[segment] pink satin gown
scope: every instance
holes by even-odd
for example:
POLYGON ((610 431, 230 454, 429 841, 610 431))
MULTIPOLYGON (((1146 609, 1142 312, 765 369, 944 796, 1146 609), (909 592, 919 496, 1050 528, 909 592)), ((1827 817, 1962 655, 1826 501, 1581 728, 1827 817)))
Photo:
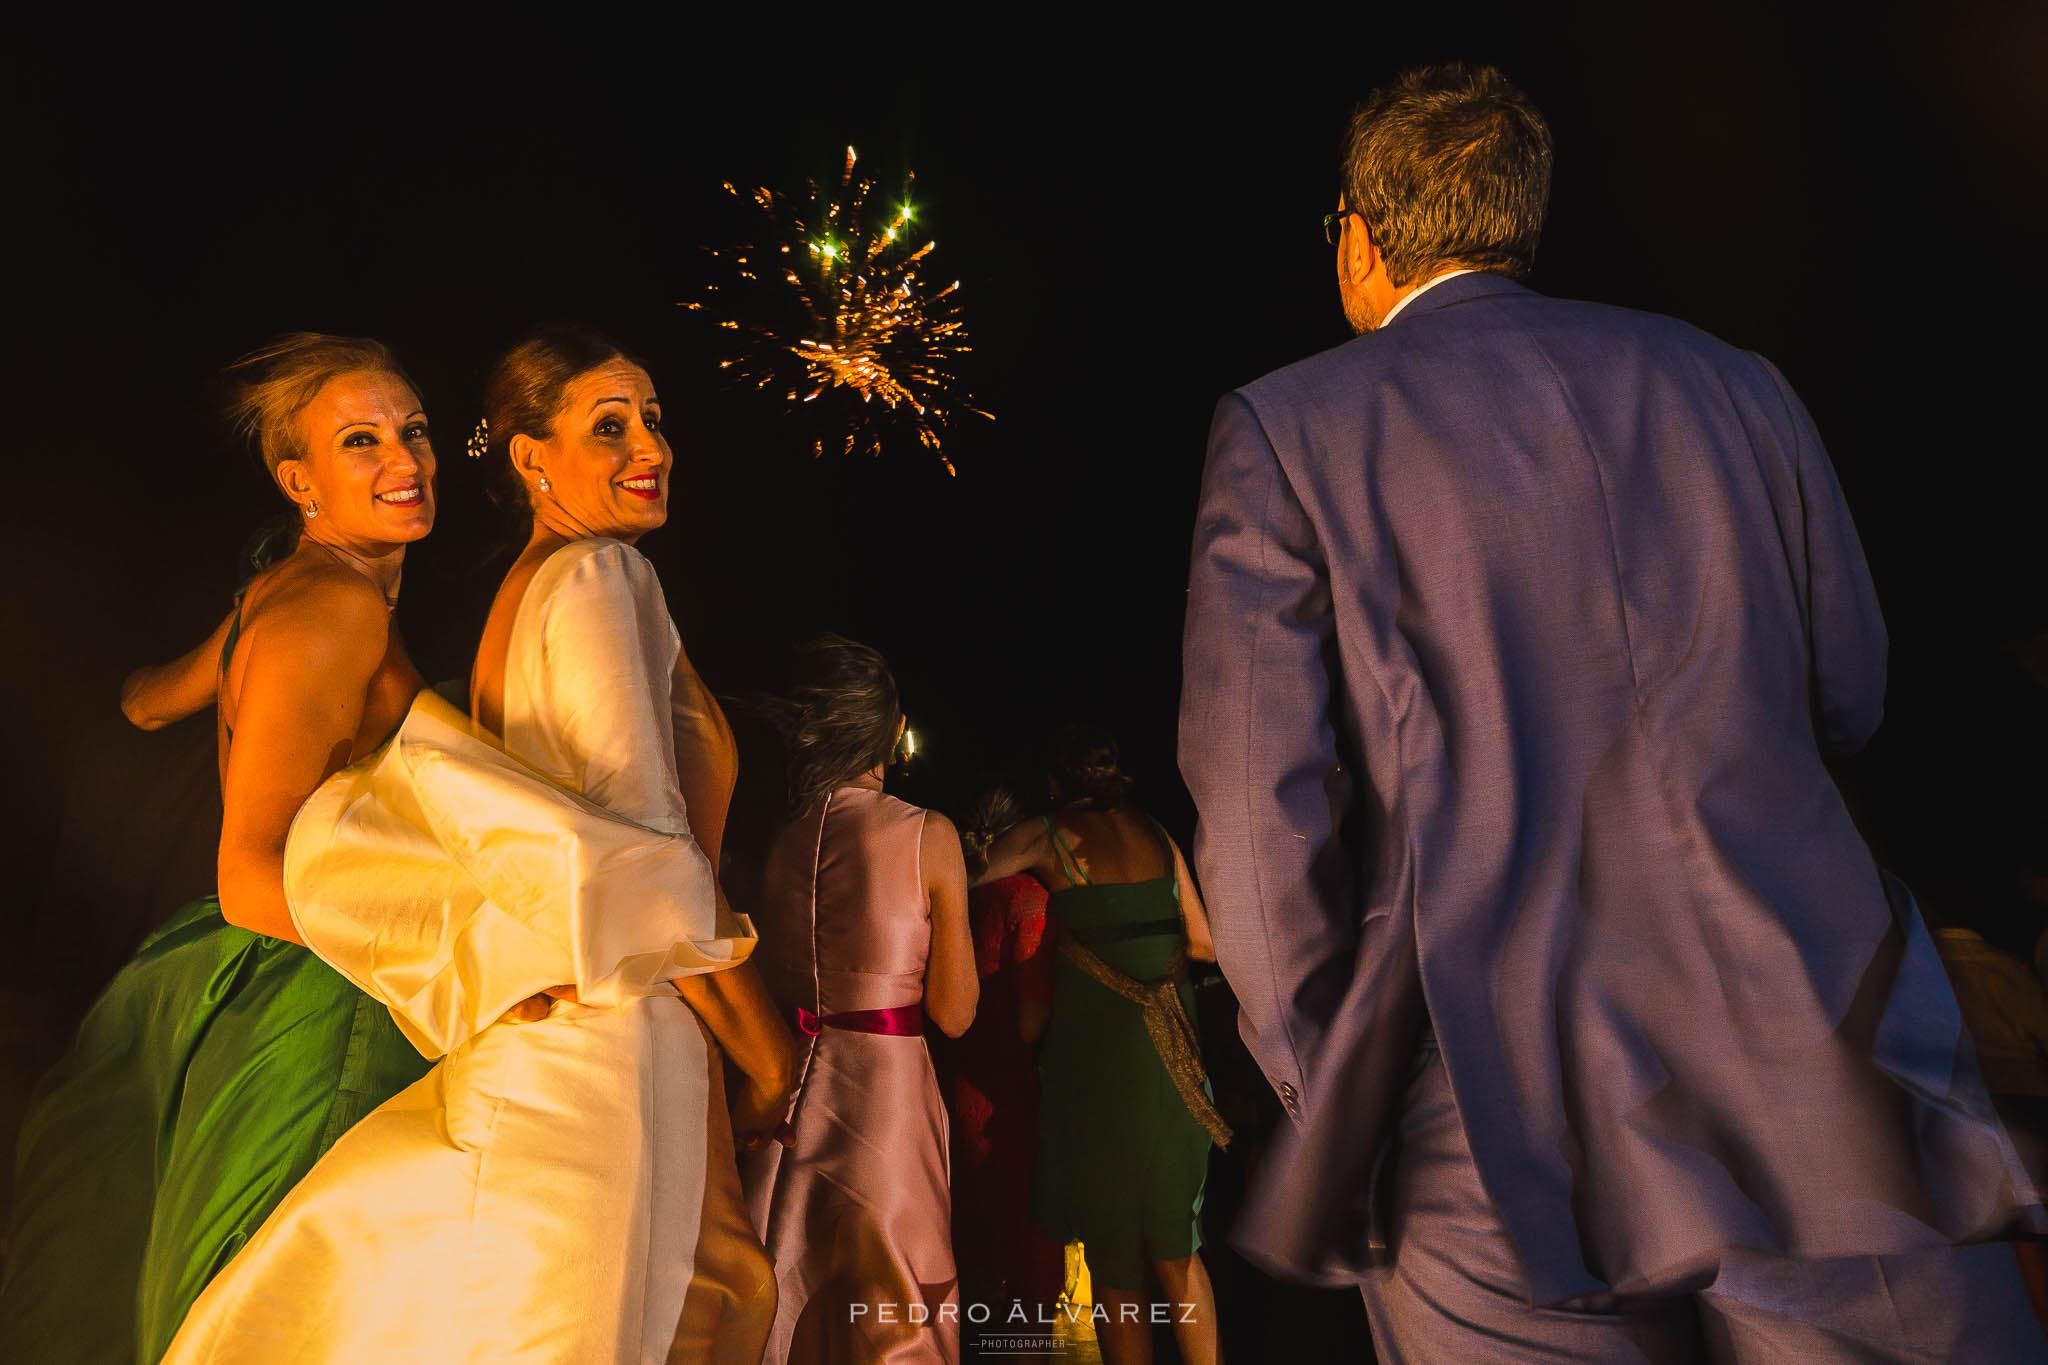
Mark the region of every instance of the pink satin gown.
POLYGON ((951 1242, 947 1117, 922 1030, 923 978, 932 929, 919 859, 926 812, 871 789, 844 786, 821 809, 783 829, 770 850, 754 919, 760 938, 754 959, 804 1045, 791 1148, 771 1144, 747 1163, 743 1172, 750 1210, 776 1267, 780 1305, 764 1362, 955 1362, 958 1358, 960 1308, 951 1242))

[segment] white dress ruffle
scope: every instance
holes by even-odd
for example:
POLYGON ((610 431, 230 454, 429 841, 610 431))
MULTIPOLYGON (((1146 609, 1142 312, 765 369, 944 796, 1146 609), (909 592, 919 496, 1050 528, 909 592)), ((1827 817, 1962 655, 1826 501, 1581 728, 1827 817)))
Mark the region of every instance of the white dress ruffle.
POLYGON ((541 566, 522 601, 509 648, 502 749, 432 693, 423 694, 388 746, 324 784, 296 818, 287 851, 287 888, 295 923, 311 948, 390 1010, 435 1068, 345 1133, 197 1301, 165 1364, 406 1361, 641 1365, 666 1359, 690 1281, 704 1190, 713 1052, 696 1017, 675 995, 672 978, 743 962, 754 944, 751 924, 721 907, 710 865, 691 836, 676 776, 671 684, 681 647, 651 566, 627 545, 601 540, 573 542, 541 566), (531 1024, 503 1022, 504 1010, 538 990, 573 983, 582 998, 531 1024))

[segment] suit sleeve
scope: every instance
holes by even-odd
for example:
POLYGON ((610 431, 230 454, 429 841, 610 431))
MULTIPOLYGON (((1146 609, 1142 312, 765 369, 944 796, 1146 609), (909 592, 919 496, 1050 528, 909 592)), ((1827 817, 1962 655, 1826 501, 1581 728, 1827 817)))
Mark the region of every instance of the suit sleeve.
POLYGON ((1180 766, 1201 818, 1194 852, 1219 961, 1241 1006, 1240 1030, 1262 1070, 1292 1110, 1356 951, 1353 874, 1339 838, 1351 790, 1341 766, 1333 713, 1335 632, 1328 571, 1317 535, 1250 403, 1236 393, 1221 402, 1211 432, 1191 563, 1179 745, 1180 766))
POLYGON ((1776 368, 1764 362, 1785 406, 1798 495, 1804 557, 1803 609, 1808 640, 1816 712, 1827 746, 1836 753, 1852 753, 1867 742, 1880 723, 1886 675, 1887 639, 1874 585, 1842 491, 1810 415, 1776 368))

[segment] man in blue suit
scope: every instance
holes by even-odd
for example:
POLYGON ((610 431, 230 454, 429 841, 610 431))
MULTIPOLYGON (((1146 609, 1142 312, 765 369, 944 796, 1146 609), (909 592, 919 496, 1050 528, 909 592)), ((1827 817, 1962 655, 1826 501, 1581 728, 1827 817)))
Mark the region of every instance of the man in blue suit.
POLYGON ((2044 1227, 2040 1203, 1989 1106, 1941 964, 1911 900, 1875 866, 1822 761, 1867 740, 1881 714, 1885 633, 1855 532, 1810 418, 1771 364, 1668 318, 1543 297, 1522 287, 1547 207, 1552 141, 1539 113, 1495 71, 1452 66, 1412 72, 1359 108, 1347 139, 1341 207, 1327 222, 1354 340, 1227 395, 1214 418, 1194 545, 1185 650, 1180 763, 1202 817, 1196 859, 1245 1038, 1291 1118, 1259 1175, 1238 1239, 1271 1268, 1312 1281, 1361 1284, 1382 1360, 2024 1360, 2048 1359, 2002 1236, 2044 1227))

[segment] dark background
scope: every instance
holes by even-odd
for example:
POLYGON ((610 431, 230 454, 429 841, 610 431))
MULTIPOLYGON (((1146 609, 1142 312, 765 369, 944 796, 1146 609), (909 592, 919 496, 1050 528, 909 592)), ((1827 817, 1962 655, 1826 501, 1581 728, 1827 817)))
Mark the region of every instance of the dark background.
POLYGON ((1946 914, 1985 918, 2016 947, 2032 940, 2010 873, 2041 802, 2043 696, 2021 667, 2021 646, 2041 632, 2041 216, 2048 207, 2048 9, 2029 3, 1793 6, 1735 3, 1200 10, 1088 15, 964 7, 938 12, 563 8, 523 29, 510 9, 459 23, 328 8, 248 24, 56 14, 16 26, 3 61, 7 171, 6 738, 10 981, 89 990, 155 918, 210 881, 210 727, 127 733, 114 706, 122 674, 191 645, 226 611, 242 542, 278 505, 264 475, 223 432, 211 377, 234 355, 287 328, 370 334, 392 343, 422 387, 442 462, 440 525, 408 558, 401 622, 429 677, 463 675, 508 543, 463 452, 484 367, 531 322, 588 320, 644 354, 665 396, 678 463, 671 527, 648 539, 691 651, 717 688, 742 687, 765 650, 816 627, 865 638, 891 656, 927 750, 916 793, 949 806, 1042 726, 1087 715, 1116 728, 1147 804, 1185 836, 1193 814, 1172 767, 1185 561, 1207 421, 1220 393, 1346 337, 1317 218, 1334 204, 1338 134, 1353 102, 1407 64, 1454 58, 1497 62, 1547 113, 1560 151, 1536 288, 1674 314, 1776 361, 1816 415, 1857 518, 1894 637, 1888 723, 1844 778, 1878 850, 1946 914), (929 275, 959 279, 976 349, 962 372, 994 423, 966 423, 948 446, 958 478, 917 449, 814 461, 803 419, 717 384, 718 336, 678 306, 713 276, 702 248, 737 240, 723 179, 787 189, 832 175, 849 142, 888 194, 914 169, 920 225, 939 240, 929 275))

